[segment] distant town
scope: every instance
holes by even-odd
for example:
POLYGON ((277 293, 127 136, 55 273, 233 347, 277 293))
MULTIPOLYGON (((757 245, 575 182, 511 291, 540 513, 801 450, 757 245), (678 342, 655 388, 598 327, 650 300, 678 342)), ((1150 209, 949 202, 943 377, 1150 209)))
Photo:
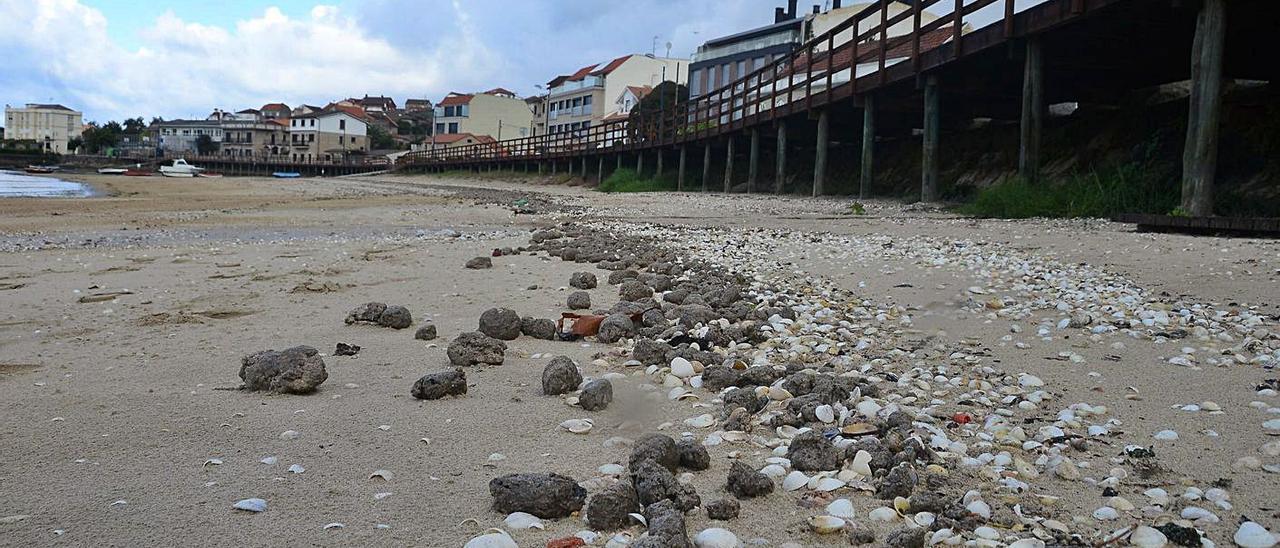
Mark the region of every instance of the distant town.
MULTIPOLYGON (((684 96, 692 97, 727 84, 788 54, 810 37, 851 18, 868 4, 843 5, 836 0, 824 11, 816 4, 810 13, 798 13, 797 0, 789 0, 787 7, 776 7, 770 24, 706 41, 688 60, 640 53, 625 54, 580 67, 566 67, 567 72, 535 85, 540 94, 523 97, 501 86, 483 91, 450 92, 439 98, 395 98, 379 94, 335 99, 322 106, 278 102, 227 109, 212 105, 210 114, 198 119, 133 118, 122 121, 84 121, 82 112, 70 105, 33 103, 5 107, 4 128, 0 128, 1 149, 59 154, 90 154, 125 158, 192 157, 214 156, 250 160, 314 163, 384 162, 411 151, 437 150, 528 136, 581 132, 607 122, 625 121, 636 107, 663 81, 679 87, 684 96)), ((890 34, 899 35, 911 32, 910 25, 898 25, 890 34)), ((913 9, 906 3, 893 3, 892 13, 913 9)))

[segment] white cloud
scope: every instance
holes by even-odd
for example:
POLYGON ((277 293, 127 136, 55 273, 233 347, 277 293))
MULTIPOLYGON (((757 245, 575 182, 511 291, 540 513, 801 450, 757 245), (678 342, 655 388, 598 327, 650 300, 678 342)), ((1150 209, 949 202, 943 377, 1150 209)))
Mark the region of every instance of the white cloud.
POLYGON ((17 52, 0 70, 0 100, 12 103, 47 100, 50 92, 60 93, 54 100, 85 110, 88 118, 117 119, 128 116, 200 116, 215 108, 255 108, 272 101, 321 103, 335 99, 367 93, 417 97, 444 89, 442 61, 448 58, 450 70, 460 67, 482 73, 496 65, 494 57, 475 36, 460 5, 453 5, 463 40, 449 42, 449 51, 412 51, 397 48, 367 31, 335 6, 317 5, 305 17, 293 18, 272 7, 259 16, 238 22, 230 29, 184 21, 169 11, 140 33, 140 48, 128 51, 112 41, 107 32, 108 21, 102 13, 75 0, 0 0, 0 51, 17 52), (24 93, 41 93, 37 96, 11 96, 24 93))

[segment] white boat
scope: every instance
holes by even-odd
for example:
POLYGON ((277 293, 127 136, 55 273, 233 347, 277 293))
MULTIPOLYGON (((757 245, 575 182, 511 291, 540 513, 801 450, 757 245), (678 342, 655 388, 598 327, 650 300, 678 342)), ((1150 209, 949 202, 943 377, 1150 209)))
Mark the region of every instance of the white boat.
POLYGON ((100 168, 96 171, 100 174, 109 175, 121 175, 125 174, 128 170, 124 168, 100 168))
POLYGON ((170 177, 193 177, 203 169, 187 163, 185 159, 179 158, 172 161, 172 165, 165 165, 160 167, 160 171, 162 175, 170 177))

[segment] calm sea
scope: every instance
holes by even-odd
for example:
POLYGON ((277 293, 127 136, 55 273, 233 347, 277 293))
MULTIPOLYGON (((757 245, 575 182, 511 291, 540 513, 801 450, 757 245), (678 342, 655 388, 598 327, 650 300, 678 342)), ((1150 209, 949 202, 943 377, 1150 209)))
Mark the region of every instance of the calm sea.
POLYGON ((19 172, 0 170, 0 198, 13 197, 79 197, 92 195, 92 190, 86 185, 79 183, 62 180, 51 176, 32 176, 19 172))

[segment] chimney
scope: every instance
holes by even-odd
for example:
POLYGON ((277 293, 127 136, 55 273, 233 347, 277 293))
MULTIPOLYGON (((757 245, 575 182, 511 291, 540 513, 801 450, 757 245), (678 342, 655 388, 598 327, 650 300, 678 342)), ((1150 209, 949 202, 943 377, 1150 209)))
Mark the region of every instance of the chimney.
POLYGON ((780 23, 788 19, 787 17, 785 9, 781 7, 776 7, 774 15, 774 23, 780 23))
POLYGON ((798 0, 788 0, 788 12, 787 10, 788 19, 792 19, 796 18, 797 12, 797 8, 798 0))

